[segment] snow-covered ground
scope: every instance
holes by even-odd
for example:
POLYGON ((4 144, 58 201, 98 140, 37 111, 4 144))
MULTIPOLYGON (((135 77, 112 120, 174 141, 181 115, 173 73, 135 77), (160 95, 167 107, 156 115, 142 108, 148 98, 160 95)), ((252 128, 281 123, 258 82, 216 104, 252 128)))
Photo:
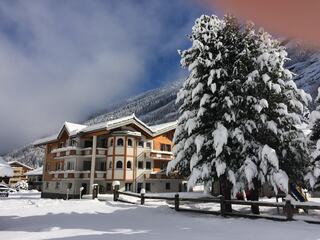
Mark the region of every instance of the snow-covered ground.
POLYGON ((320 226, 297 221, 293 222, 275 222, 267 220, 257 220, 226 218, 217 216, 178 212, 171 209, 162 201, 150 201, 144 206, 108 201, 112 196, 105 196, 107 201, 89 200, 72 200, 66 201, 62 200, 40 199, 39 193, 33 192, 14 193, 7 199, 0 199, 0 239, 87 239, 91 240, 98 239, 135 239, 162 240, 167 239, 178 240, 199 239, 203 240, 210 239, 240 240, 245 239, 292 239, 301 239, 320 240, 320 226))

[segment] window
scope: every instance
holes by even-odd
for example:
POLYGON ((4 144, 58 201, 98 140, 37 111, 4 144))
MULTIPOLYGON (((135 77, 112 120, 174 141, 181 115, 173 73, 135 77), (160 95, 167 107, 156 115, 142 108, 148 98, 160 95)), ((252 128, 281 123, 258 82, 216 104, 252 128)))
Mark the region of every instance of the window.
POLYGON ((122 169, 122 164, 123 166, 122 161, 117 161, 116 166, 117 169, 122 169))
POLYGON ((143 161, 138 161, 138 169, 143 169, 143 161))
POLYGON ((111 139, 110 142, 110 146, 113 146, 113 139, 111 139))
POLYGON ((48 189, 49 185, 49 182, 46 182, 45 184, 45 188, 48 189))
POLYGON ((171 184, 170 183, 166 183, 165 188, 166 190, 170 190, 171 188, 171 184))
POLYGON ((72 183, 68 183, 68 187, 66 188, 71 189, 72 187, 72 183))
POLYGON ((146 169, 150 170, 151 168, 151 162, 149 161, 147 162, 146 163, 146 169))
POLYGON ((125 183, 125 191, 132 191, 132 183, 125 183))
POLYGON ((105 171, 106 169, 106 164, 103 160, 102 162, 100 162, 99 166, 100 164, 99 168, 99 171, 105 171))
POLYGON ((151 142, 147 142, 146 145, 147 148, 151 148, 151 142))
POLYGON ((128 146, 131 147, 132 147, 132 139, 128 139, 128 146))
POLYGON ((109 161, 109 169, 113 168, 112 167, 112 161, 109 161))
POLYGON ((132 164, 131 161, 128 161, 127 164, 127 169, 131 169, 132 168, 132 164))
POLYGON ((67 162, 67 170, 74 170, 74 162, 67 162))
POLYGON ((138 145, 139 147, 143 147, 144 146, 144 142, 143 141, 139 141, 138 145))
POLYGON ((58 171, 62 170, 62 164, 63 163, 59 162, 57 163, 56 164, 56 171, 58 171))
POLYGON ((167 144, 166 147, 166 151, 170 152, 171 150, 171 145, 167 144))
POLYGON ((117 146, 123 146, 124 144, 124 142, 122 138, 118 138, 120 139, 117 139, 117 146))
POLYGON ((161 151, 165 151, 165 144, 160 144, 160 149, 161 151))
POLYGON ((58 189, 60 188, 60 182, 56 182, 55 188, 58 189))
POLYGON ((166 151, 170 152, 171 150, 171 145, 169 144, 160 144, 160 150, 162 151, 166 151))
POLYGON ((146 183, 146 190, 147 192, 151 191, 151 183, 146 183))
POLYGON ((84 161, 83 164, 83 169, 84 171, 91 170, 91 161, 84 161))
POLYGON ((92 147, 92 143, 93 145, 92 140, 85 140, 84 143, 84 148, 88 148, 92 147))
POLYGON ((102 137, 98 136, 97 143, 97 147, 100 148, 104 148, 105 146, 106 141, 105 137, 102 137))
POLYGON ((110 192, 112 189, 112 184, 111 183, 107 183, 106 186, 106 191, 110 192))
POLYGON ((70 145, 73 146, 77 146, 77 141, 75 139, 71 139, 70 141, 70 145))

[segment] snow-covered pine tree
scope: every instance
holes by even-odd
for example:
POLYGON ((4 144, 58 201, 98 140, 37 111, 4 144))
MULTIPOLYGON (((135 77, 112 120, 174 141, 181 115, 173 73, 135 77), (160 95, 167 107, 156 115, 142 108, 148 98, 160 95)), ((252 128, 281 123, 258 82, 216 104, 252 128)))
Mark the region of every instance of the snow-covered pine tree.
MULTIPOLYGON (((230 158, 228 153, 224 151, 224 146, 227 141, 228 135, 227 129, 230 118, 232 118, 231 111, 227 109, 232 107, 231 97, 228 94, 233 92, 225 86, 228 79, 227 72, 224 68, 229 66, 229 63, 236 54, 232 49, 236 49, 235 44, 238 40, 238 36, 240 32, 237 25, 231 22, 235 19, 229 18, 228 22, 221 20, 214 16, 210 17, 204 15, 196 21, 191 38, 193 45, 190 49, 181 52, 182 59, 181 62, 182 66, 189 69, 190 74, 183 87, 178 94, 177 102, 181 102, 180 112, 181 116, 178 120, 178 126, 175 132, 174 143, 174 152, 175 158, 168 166, 168 172, 174 169, 178 169, 181 173, 187 173, 189 177, 189 187, 191 187, 198 181, 211 181, 220 177, 224 179, 223 183, 225 191, 230 192, 231 186, 227 180, 226 161, 230 158), (228 121, 222 121, 223 117, 228 118, 228 121)), ((230 194, 225 194, 225 196, 230 196, 230 194)))
POLYGON ((320 187, 320 88, 318 88, 318 95, 315 101, 317 105, 316 110, 313 111, 310 115, 310 122, 312 133, 311 131, 310 139, 312 152, 311 153, 311 160, 309 165, 307 169, 307 175, 306 173, 305 179, 310 186, 311 188, 316 189, 320 187))
MULTIPOLYGON (((308 111, 307 106, 311 97, 303 91, 297 88, 295 84, 292 80, 292 73, 288 70, 284 68, 284 64, 287 59, 287 53, 277 40, 272 39, 270 35, 262 30, 256 34, 251 27, 251 34, 247 35, 249 38, 247 47, 251 62, 246 64, 252 68, 252 69, 242 87, 245 97, 242 102, 247 110, 240 114, 239 121, 242 122, 239 127, 243 134, 246 142, 243 152, 245 159, 244 163, 237 173, 237 176, 244 181, 237 181, 242 184, 245 182, 248 187, 253 189, 252 200, 258 200, 258 189, 261 183, 267 182, 273 186, 275 193, 279 189, 288 193, 288 181, 302 181, 303 177, 303 171, 308 161, 308 152, 306 139, 303 133, 298 126, 305 122, 305 113, 308 111)), ((252 210, 256 213, 260 212, 256 209, 252 210)))
POLYGON ((191 40, 193 44, 191 48, 180 53, 182 66, 189 69, 190 75, 178 96, 178 101, 182 102, 178 124, 174 140, 174 149, 175 159, 168 164, 168 172, 177 169, 186 173, 190 171, 189 182, 190 188, 198 181, 221 180, 222 192, 226 198, 230 197, 230 186, 233 186, 233 193, 245 188, 253 188, 257 189, 260 182, 268 182, 273 186, 276 192, 278 188, 288 191, 287 174, 282 169, 287 170, 295 179, 300 166, 304 164, 306 145, 302 132, 297 129, 296 125, 301 124, 308 100, 308 96, 302 91, 298 89, 292 80, 292 74, 282 66, 286 59, 286 53, 283 47, 268 34, 263 31, 256 33, 251 24, 241 27, 233 17, 228 16, 221 20, 214 16, 208 16, 202 15, 196 22, 192 30, 191 40))

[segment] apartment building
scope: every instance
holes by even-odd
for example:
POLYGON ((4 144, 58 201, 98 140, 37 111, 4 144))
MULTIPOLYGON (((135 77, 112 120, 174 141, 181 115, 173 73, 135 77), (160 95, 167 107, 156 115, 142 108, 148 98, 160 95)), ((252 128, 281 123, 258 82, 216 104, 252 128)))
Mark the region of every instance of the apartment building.
POLYGON ((172 149, 172 142, 173 136, 176 126, 176 122, 172 122, 153 126, 148 126, 140 120, 133 113, 133 115, 89 126, 65 122, 58 134, 47 138, 36 141, 34 145, 45 145, 46 151, 43 172, 43 180, 42 197, 63 198, 68 194, 69 197, 76 198, 81 194, 88 194, 92 192, 93 184, 98 184, 99 188, 99 193, 107 193, 112 191, 112 185, 114 181, 120 181, 120 190, 125 190, 139 192, 143 188, 148 192, 169 192, 183 190, 182 179, 176 175, 167 176, 165 172, 167 164, 173 158, 172 149))

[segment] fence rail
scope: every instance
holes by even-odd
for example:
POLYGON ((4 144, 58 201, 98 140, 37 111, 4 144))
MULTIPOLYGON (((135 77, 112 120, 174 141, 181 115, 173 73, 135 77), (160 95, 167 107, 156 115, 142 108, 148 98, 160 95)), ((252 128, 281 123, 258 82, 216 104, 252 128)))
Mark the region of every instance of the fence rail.
MULTIPOLYGON (((291 201, 287 200, 284 202, 274 202, 254 201, 232 200, 227 200, 222 196, 217 197, 189 198, 180 197, 177 193, 174 197, 164 196, 149 196, 142 193, 141 194, 129 192, 121 192, 115 189, 114 194, 114 201, 120 201, 135 204, 135 203, 125 200, 119 199, 120 195, 135 197, 140 199, 140 204, 144 205, 146 199, 165 200, 174 202, 174 207, 171 207, 177 211, 182 211, 200 213, 217 215, 238 217, 253 218, 253 219, 260 218, 272 220, 277 221, 290 221, 294 220, 294 209, 315 210, 320 210, 320 205, 308 205, 296 203, 291 203, 291 201), (260 214, 253 214, 237 212, 230 212, 226 211, 226 204, 236 205, 273 207, 278 209, 283 207, 284 216, 272 216, 260 214), (220 204, 220 209, 221 210, 217 211, 198 209, 192 209, 183 207, 184 202, 199 203, 216 203, 220 204)), ((306 222, 311 223, 320 224, 320 221, 303 220, 306 222)))

